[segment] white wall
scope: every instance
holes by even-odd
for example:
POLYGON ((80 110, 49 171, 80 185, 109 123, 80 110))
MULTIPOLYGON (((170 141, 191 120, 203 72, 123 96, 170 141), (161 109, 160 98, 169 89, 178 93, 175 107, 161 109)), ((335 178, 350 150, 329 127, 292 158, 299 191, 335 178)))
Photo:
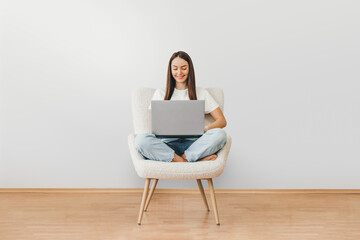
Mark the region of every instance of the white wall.
MULTIPOLYGON (((195 65, 197 84, 204 87, 222 87, 225 93, 225 115, 228 121, 227 132, 233 136, 233 144, 225 171, 214 183, 217 188, 275 189, 290 188, 360 188, 360 106, 359 85, 360 29, 359 2, 346 0, 330 1, 179 1, 72 1, 9 1, 1 1, 0 10, 1 138, 0 187, 65 187, 117 187, 124 188, 143 187, 144 180, 136 175, 128 152, 127 136, 132 130, 131 103, 131 90, 136 87, 164 87, 168 60, 174 51, 183 50, 189 53, 195 65)), ((159 182, 159 188, 197 188, 195 181, 164 181, 159 182)))

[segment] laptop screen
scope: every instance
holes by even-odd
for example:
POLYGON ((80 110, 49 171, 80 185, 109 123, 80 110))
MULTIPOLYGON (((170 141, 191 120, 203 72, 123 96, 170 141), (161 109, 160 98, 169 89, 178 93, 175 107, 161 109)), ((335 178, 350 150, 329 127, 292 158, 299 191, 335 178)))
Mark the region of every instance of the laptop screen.
POLYGON ((201 136, 204 132, 205 104, 205 100, 152 100, 151 103, 152 127, 152 133, 160 137, 197 137, 201 136))

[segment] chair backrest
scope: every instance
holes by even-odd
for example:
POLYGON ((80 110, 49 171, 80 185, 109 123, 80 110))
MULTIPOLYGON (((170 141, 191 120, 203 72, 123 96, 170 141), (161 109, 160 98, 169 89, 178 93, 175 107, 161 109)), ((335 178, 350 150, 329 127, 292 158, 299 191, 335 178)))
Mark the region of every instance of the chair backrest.
MULTIPOLYGON (((152 127, 151 120, 151 112, 148 108, 151 102, 152 97, 156 89, 150 88, 135 88, 132 93, 132 106, 133 122, 134 126, 135 134, 146 133, 152 133, 151 125, 152 127)), ((206 89, 220 106, 221 110, 224 111, 224 96, 222 88, 206 88, 206 89)), ((210 114, 205 114, 205 125, 211 124, 214 120, 210 114)))

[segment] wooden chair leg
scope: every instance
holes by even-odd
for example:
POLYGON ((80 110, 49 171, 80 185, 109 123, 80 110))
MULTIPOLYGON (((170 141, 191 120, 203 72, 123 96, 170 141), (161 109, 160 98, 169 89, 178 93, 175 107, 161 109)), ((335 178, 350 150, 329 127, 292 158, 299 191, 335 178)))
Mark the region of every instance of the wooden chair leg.
POLYGON ((213 183, 211 177, 209 180, 208 178, 208 182, 210 193, 210 194, 212 201, 213 209, 215 216, 216 224, 219 225, 220 225, 220 223, 218 213, 217 205, 216 201, 214 188, 213 183))
POLYGON ((152 179, 148 178, 146 180, 144 189, 142 198, 140 210, 138 218, 138 225, 141 225, 142 216, 143 216, 145 204, 147 197, 149 189, 150 181, 152 179))
POLYGON ((203 201, 208 212, 210 211, 207 201, 203 186, 201 180, 202 179, 196 179, 197 181, 198 186, 202 197, 203 201))
POLYGON ((148 195, 147 200, 146 202, 144 211, 146 212, 149 204, 150 202, 156 187, 157 183, 158 183, 158 179, 154 179, 154 180, 151 187, 150 192, 148 195))

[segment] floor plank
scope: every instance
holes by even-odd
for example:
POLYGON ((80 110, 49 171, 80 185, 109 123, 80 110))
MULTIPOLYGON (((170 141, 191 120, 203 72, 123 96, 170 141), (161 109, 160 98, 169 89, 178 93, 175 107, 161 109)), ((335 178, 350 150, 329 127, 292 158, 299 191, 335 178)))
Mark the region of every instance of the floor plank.
MULTIPOLYGON (((0 240, 43 239, 65 239, 69 240, 84 239, 99 239, 103 240, 122 239, 284 239, 302 239, 351 240, 360 239, 360 194, 253 194, 231 193, 217 193, 216 195, 221 226, 216 225, 213 211, 207 212, 200 194, 188 193, 159 193, 155 192, 148 209, 144 214, 141 227, 136 224, 141 200, 141 193, 13 193, 0 193, 0 240)), ((210 197, 208 193, 207 198, 210 204, 210 197)))

